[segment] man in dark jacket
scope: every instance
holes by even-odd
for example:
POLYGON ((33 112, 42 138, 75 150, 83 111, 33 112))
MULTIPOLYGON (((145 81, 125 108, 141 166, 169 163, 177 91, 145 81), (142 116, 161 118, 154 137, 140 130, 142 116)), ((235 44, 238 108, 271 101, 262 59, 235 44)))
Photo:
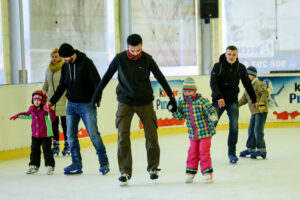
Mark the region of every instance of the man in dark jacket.
POLYGON ((97 116, 96 109, 91 102, 93 94, 100 80, 99 74, 91 59, 90 59, 83 53, 77 50, 74 50, 70 44, 64 43, 59 47, 59 54, 65 62, 62 67, 60 81, 56 91, 48 103, 48 105, 54 105, 60 98, 67 89, 66 96, 68 100, 66 116, 68 141, 69 141, 72 159, 72 164, 64 169, 64 174, 78 174, 82 173, 82 160, 80 152, 80 147, 78 139, 78 125, 81 117, 97 153, 100 166, 99 171, 104 175, 109 172, 109 162, 106 154, 106 150, 97 126, 97 116))
POLYGON ((169 106, 172 107, 173 112, 176 111, 177 107, 175 99, 171 89, 168 84, 164 76, 151 56, 145 52, 142 51, 142 37, 136 33, 128 36, 127 40, 128 50, 117 54, 110 64, 110 65, 102 80, 99 84, 94 94, 93 100, 92 102, 97 106, 101 98, 103 89, 104 89, 116 71, 118 71, 118 79, 119 83, 116 90, 118 102, 118 109, 116 115, 116 126, 118 129, 118 157, 119 169, 121 173, 119 180, 121 186, 127 185, 132 173, 132 159, 130 141, 130 126, 133 115, 136 113, 142 122, 145 132, 147 156, 148 164, 147 168, 151 179, 157 179, 158 177, 157 173, 159 164, 160 150, 158 142, 157 129, 157 120, 152 101, 154 100, 153 92, 150 80, 150 72, 152 72, 154 76, 162 86, 170 99, 169 106))
POLYGON ((239 87, 238 87, 240 80, 241 80, 244 87, 248 93, 252 101, 253 106, 257 108, 256 96, 252 85, 247 73, 246 69, 244 65, 238 61, 238 49, 234 46, 227 46, 226 53, 221 55, 219 62, 215 64, 211 72, 210 84, 212 91, 212 98, 213 104, 218 114, 219 119, 224 111, 225 109, 229 118, 229 125, 228 148, 228 154, 230 163, 235 164, 237 163, 238 159, 236 155, 236 146, 238 139, 238 116, 239 118, 238 99, 239 87))

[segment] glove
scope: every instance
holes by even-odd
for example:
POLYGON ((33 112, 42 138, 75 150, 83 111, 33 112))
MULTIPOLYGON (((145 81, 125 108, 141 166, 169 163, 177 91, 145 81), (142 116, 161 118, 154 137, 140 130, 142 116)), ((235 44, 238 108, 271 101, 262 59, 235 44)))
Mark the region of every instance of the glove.
POLYGON ((10 116, 10 120, 14 120, 18 118, 18 114, 14 115, 11 117, 10 116))
POLYGON ((44 110, 46 111, 50 111, 52 106, 50 105, 52 104, 47 105, 46 103, 43 107, 44 110))
POLYGON ((212 114, 209 118, 210 120, 214 122, 218 120, 217 116, 213 115, 212 114))
POLYGON ((266 107, 265 103, 262 102, 261 104, 260 102, 258 108, 260 112, 261 112, 265 111, 266 107))
POLYGON ((173 97, 171 97, 169 102, 168 103, 168 107, 167 105, 168 110, 170 110, 172 112, 176 112, 177 108, 177 106, 176 99, 173 97))

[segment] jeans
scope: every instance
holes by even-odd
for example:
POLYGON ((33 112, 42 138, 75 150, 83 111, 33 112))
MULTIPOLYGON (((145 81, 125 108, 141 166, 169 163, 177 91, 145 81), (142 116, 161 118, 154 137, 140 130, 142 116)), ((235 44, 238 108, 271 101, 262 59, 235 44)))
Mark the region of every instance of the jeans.
POLYGON ((98 159, 101 166, 108 165, 109 162, 106 154, 106 150, 99 132, 97 125, 97 115, 96 108, 90 103, 75 103, 68 100, 67 109, 67 134, 70 147, 71 155, 73 164, 78 164, 82 165, 82 158, 80 152, 80 147, 78 137, 78 125, 81 117, 86 128, 90 138, 96 150, 96 154, 98 155, 98 159))
POLYGON ((251 152, 255 152, 257 149, 257 151, 266 152, 266 148, 264 138, 264 127, 266 120, 267 116, 267 112, 263 112, 265 113, 259 113, 251 115, 251 117, 248 130, 248 139, 246 145, 248 149, 251 152))
MULTIPOLYGON (((229 120, 229 134, 227 144, 228 142, 228 155, 236 155, 236 146, 238 139, 238 123, 239 113, 238 102, 234 102, 229 104, 226 104, 225 107, 220 108, 219 109, 217 101, 212 103, 213 107, 216 109, 219 119, 226 109, 229 120)), ((217 122, 215 122, 215 127, 217 124, 217 122)))

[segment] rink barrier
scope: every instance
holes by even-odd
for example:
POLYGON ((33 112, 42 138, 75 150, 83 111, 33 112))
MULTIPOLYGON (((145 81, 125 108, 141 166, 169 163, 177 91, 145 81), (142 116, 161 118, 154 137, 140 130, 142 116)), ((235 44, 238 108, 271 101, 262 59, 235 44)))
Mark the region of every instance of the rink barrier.
MULTIPOLYGON (((4 151, 0 151, 0 162, 3 161, 11 160, 15 159, 28 157, 29 159, 30 153, 30 147, 26 147, 28 148, 21 148, 12 150, 4 151)), ((158 135, 173 134, 177 134, 181 133, 185 134, 187 132, 187 128, 185 127, 178 127, 176 128, 162 128, 158 129, 158 135)), ((300 122, 284 122, 280 123, 276 122, 278 123, 266 123, 265 128, 290 127, 300 127, 300 122)), ((115 134, 111 135, 103 135, 102 138, 104 143, 110 143, 117 142, 118 138, 118 134, 115 134)), ((88 137, 86 138, 79 139, 81 148, 93 146, 89 138, 88 137)), ((140 138, 144 137, 144 131, 143 130, 139 131, 131 132, 131 139, 140 138)), ((216 129, 217 130, 225 130, 229 128, 228 125, 218 125, 216 129)), ((248 124, 239 124, 239 129, 246 129, 248 128, 248 124)), ((64 142, 60 142, 60 149, 63 149, 64 145, 64 142)))

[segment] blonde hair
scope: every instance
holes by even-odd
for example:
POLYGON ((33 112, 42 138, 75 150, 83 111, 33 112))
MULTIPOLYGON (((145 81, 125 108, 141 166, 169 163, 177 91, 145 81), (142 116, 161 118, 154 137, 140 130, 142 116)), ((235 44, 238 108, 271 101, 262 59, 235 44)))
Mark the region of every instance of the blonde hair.
POLYGON ((50 55, 52 56, 53 54, 58 53, 59 53, 59 49, 58 48, 54 48, 51 53, 50 55))

